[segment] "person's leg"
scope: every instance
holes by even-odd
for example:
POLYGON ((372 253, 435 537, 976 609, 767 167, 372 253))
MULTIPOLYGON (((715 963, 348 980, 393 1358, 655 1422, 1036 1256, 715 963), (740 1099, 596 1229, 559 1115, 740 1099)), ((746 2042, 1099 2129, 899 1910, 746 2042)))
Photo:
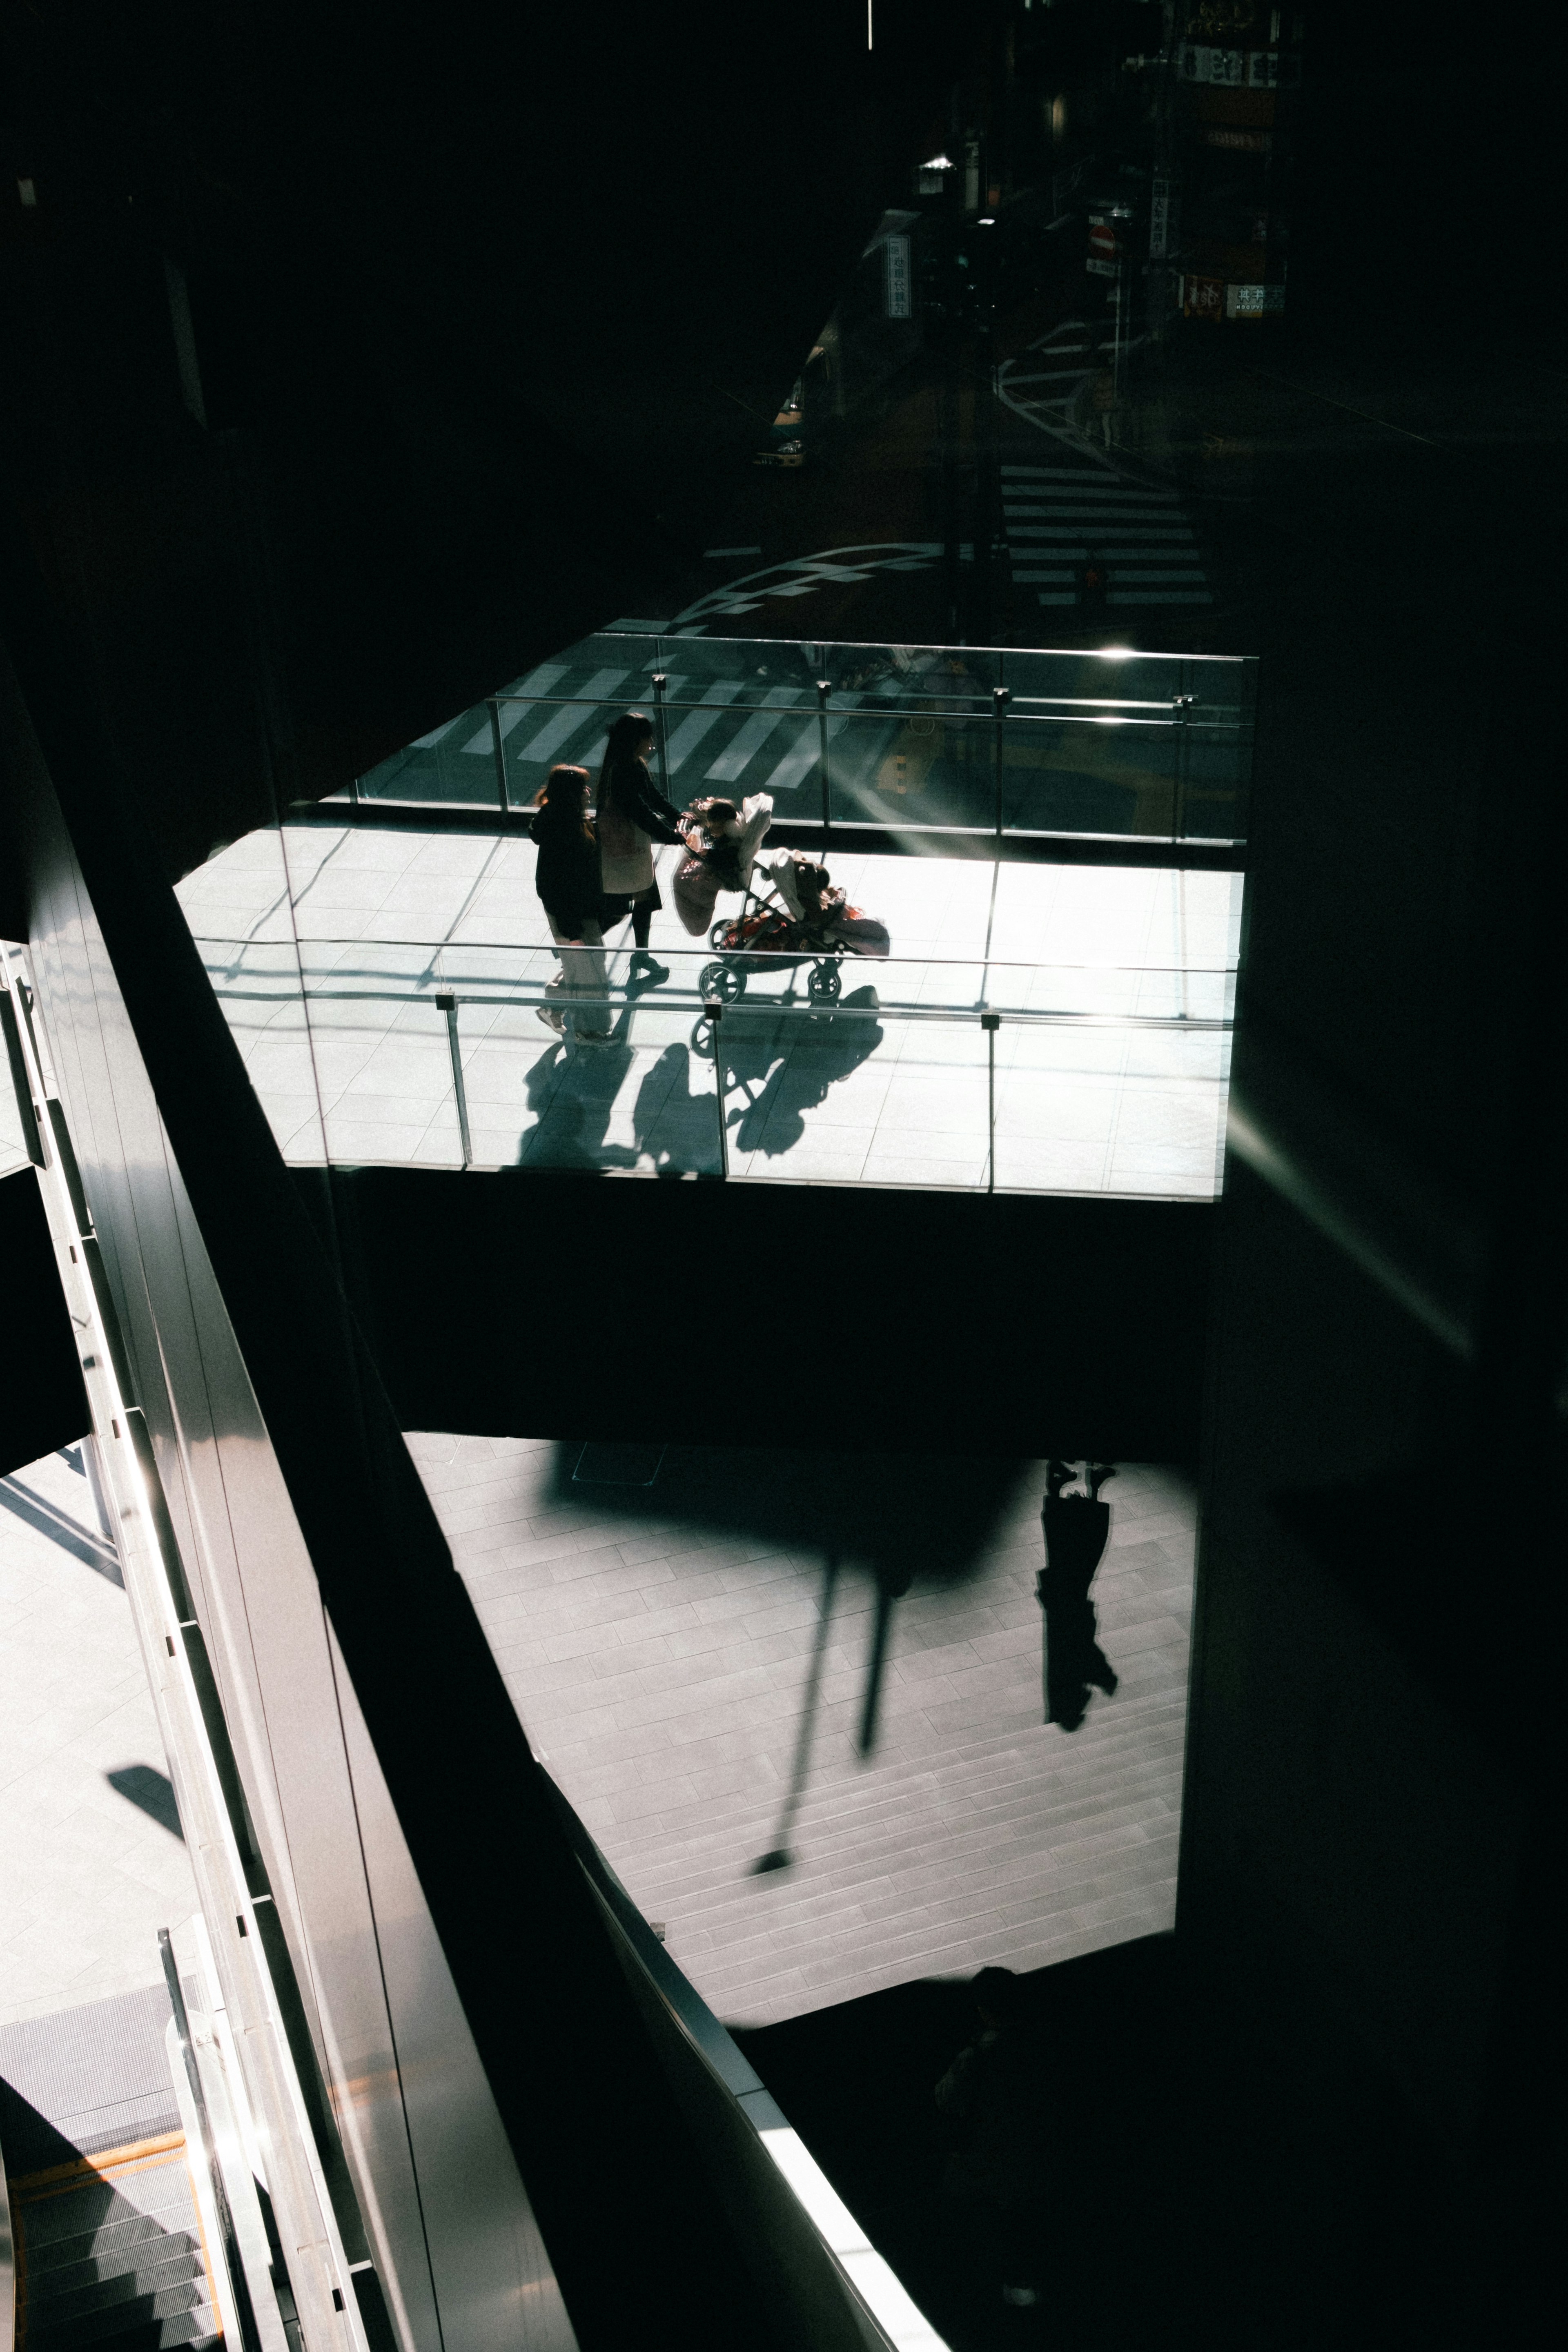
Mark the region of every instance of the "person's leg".
MULTIPOLYGON (((563 937, 547 914, 551 935, 563 966, 555 980, 548 984, 546 995, 560 998, 568 993, 568 985, 563 937)), ((538 1016, 544 1024, 559 1034, 564 1034, 566 1024, 564 1010, 560 1003, 542 1003, 536 1009, 538 1016)))
POLYGON ((608 998, 608 980, 601 925, 592 919, 585 919, 582 928, 582 945, 576 951, 580 960, 578 982, 581 1003, 575 1021, 577 1036, 607 1036, 610 1027, 610 1007, 608 998))
POLYGON ((634 940, 633 971, 641 966, 651 979, 661 980, 668 978, 668 969, 658 963, 649 951, 649 941, 656 894, 656 890, 650 890, 633 902, 632 912, 634 940))

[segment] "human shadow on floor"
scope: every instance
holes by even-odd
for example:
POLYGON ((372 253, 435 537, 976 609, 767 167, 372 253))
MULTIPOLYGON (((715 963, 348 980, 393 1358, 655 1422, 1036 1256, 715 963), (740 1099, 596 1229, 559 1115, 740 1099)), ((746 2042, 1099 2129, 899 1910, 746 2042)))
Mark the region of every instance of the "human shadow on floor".
POLYGON ((630 1049, 619 1042, 593 1047, 568 1046, 563 1062, 559 1046, 549 1047, 528 1069, 524 1080, 525 1101, 533 1119, 521 1136, 517 1162, 531 1169, 549 1168, 589 1171, 636 1166, 638 1158, 636 1150, 606 1141, 607 1129, 618 1093, 632 1062, 630 1049))
POLYGON ((639 1086, 631 1118, 637 1163, 664 1175, 715 1172, 721 1163, 716 1098, 710 1087, 693 1091, 690 1081, 693 1055, 686 1044, 678 1042, 668 1045, 648 1069, 639 1086))
POLYGON ((1115 1473, 1109 1465, 1089 1465, 1086 1469, 1087 1492, 1065 1493, 1061 1490, 1077 1475, 1070 1465, 1055 1460, 1048 1466, 1047 1496, 1041 1513, 1047 1562, 1037 1580, 1037 1597, 1045 1612, 1045 1720, 1070 1733, 1080 1727, 1086 1717, 1091 1685, 1113 1696, 1119 1681, 1098 1643, 1096 1612, 1089 1591, 1104 1551, 1110 1532, 1110 1506, 1100 1499, 1100 1489, 1115 1473))

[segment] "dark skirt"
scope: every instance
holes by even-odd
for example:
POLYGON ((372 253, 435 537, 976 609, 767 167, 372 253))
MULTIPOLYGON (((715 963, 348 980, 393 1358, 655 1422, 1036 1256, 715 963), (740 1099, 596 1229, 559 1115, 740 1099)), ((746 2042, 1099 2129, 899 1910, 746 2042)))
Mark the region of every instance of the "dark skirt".
POLYGON ((635 898, 626 896, 602 896, 599 904, 599 919, 602 929, 607 932, 612 927, 629 917, 634 908, 645 908, 651 914, 660 911, 663 903, 657 877, 650 887, 635 898))

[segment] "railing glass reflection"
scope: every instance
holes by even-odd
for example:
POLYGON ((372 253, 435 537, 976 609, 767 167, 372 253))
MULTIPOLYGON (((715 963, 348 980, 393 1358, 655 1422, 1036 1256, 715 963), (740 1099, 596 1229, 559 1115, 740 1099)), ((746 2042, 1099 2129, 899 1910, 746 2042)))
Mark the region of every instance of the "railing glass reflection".
POLYGON ((647 708, 657 722, 657 755, 663 789, 679 802, 700 792, 771 793, 780 819, 903 831, 1035 835, 1230 844, 1245 838, 1255 663, 1242 657, 891 646, 605 634, 591 638, 401 751, 357 782, 351 796, 363 803, 524 810, 554 761, 596 765, 610 720, 627 707, 647 708))
POLYGON ((894 958, 818 967, 796 956, 661 949, 671 969, 662 984, 628 975, 625 951, 609 951, 608 1004, 595 983, 592 1022, 609 1033, 597 1043, 572 1035, 574 998, 547 949, 318 940, 302 947, 303 992, 265 945, 198 942, 284 1155, 301 1163, 563 1171, 1207 1199, 1216 1192, 1235 975, 1228 969, 894 958))

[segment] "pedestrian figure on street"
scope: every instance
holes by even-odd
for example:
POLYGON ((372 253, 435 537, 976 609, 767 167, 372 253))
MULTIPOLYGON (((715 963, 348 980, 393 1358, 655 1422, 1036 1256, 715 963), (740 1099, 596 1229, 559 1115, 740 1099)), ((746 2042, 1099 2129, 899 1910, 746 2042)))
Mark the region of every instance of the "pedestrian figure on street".
POLYGON ((650 921, 662 904, 651 858, 654 840, 686 847, 680 814, 655 787, 646 764, 654 744, 654 728, 646 714, 634 711, 616 719, 610 728, 597 793, 596 817, 601 877, 600 922, 606 928, 631 914, 635 944, 630 968, 658 982, 670 975, 649 953, 650 921))
POLYGON ((1105 446, 1109 450, 1112 442, 1112 418, 1116 397, 1115 379, 1110 370, 1102 370, 1096 375, 1091 391, 1091 405, 1100 423, 1105 446))
POLYGON ((1079 591, 1080 603, 1087 611, 1100 612, 1106 610, 1109 578, 1108 568, 1097 551, 1090 550, 1079 573, 1079 591))
POLYGON ((1112 1696, 1119 1681, 1098 1643, 1096 1615, 1089 1591, 1109 1538, 1110 1506, 1100 1499, 1100 1489, 1115 1473, 1110 1465, 1089 1465, 1086 1493, 1064 1494, 1061 1490, 1076 1475, 1070 1464, 1052 1461, 1047 1472, 1047 1494, 1041 1512, 1047 1561, 1037 1580, 1037 1596, 1045 1614, 1045 1720, 1070 1733, 1080 1727, 1087 1715, 1090 1685, 1112 1696))
POLYGON ((589 772, 581 767, 559 763, 552 768, 538 793, 530 829, 537 847, 535 883, 563 969, 549 992, 563 1001, 537 1007, 538 1017, 559 1034, 574 1034, 578 1044, 607 1042, 607 982, 599 919, 600 858, 594 821, 585 811, 589 772))
POLYGON ((1017 2309, 1037 2304, 1045 2200, 1051 2189, 1047 2091, 1040 2037, 1031 2024, 1024 1986, 1012 1970, 989 1966, 979 1972, 972 1983, 977 2029, 935 2087, 935 2105, 956 2145, 944 2165, 941 2186, 952 2203, 987 2294, 1017 2309))

